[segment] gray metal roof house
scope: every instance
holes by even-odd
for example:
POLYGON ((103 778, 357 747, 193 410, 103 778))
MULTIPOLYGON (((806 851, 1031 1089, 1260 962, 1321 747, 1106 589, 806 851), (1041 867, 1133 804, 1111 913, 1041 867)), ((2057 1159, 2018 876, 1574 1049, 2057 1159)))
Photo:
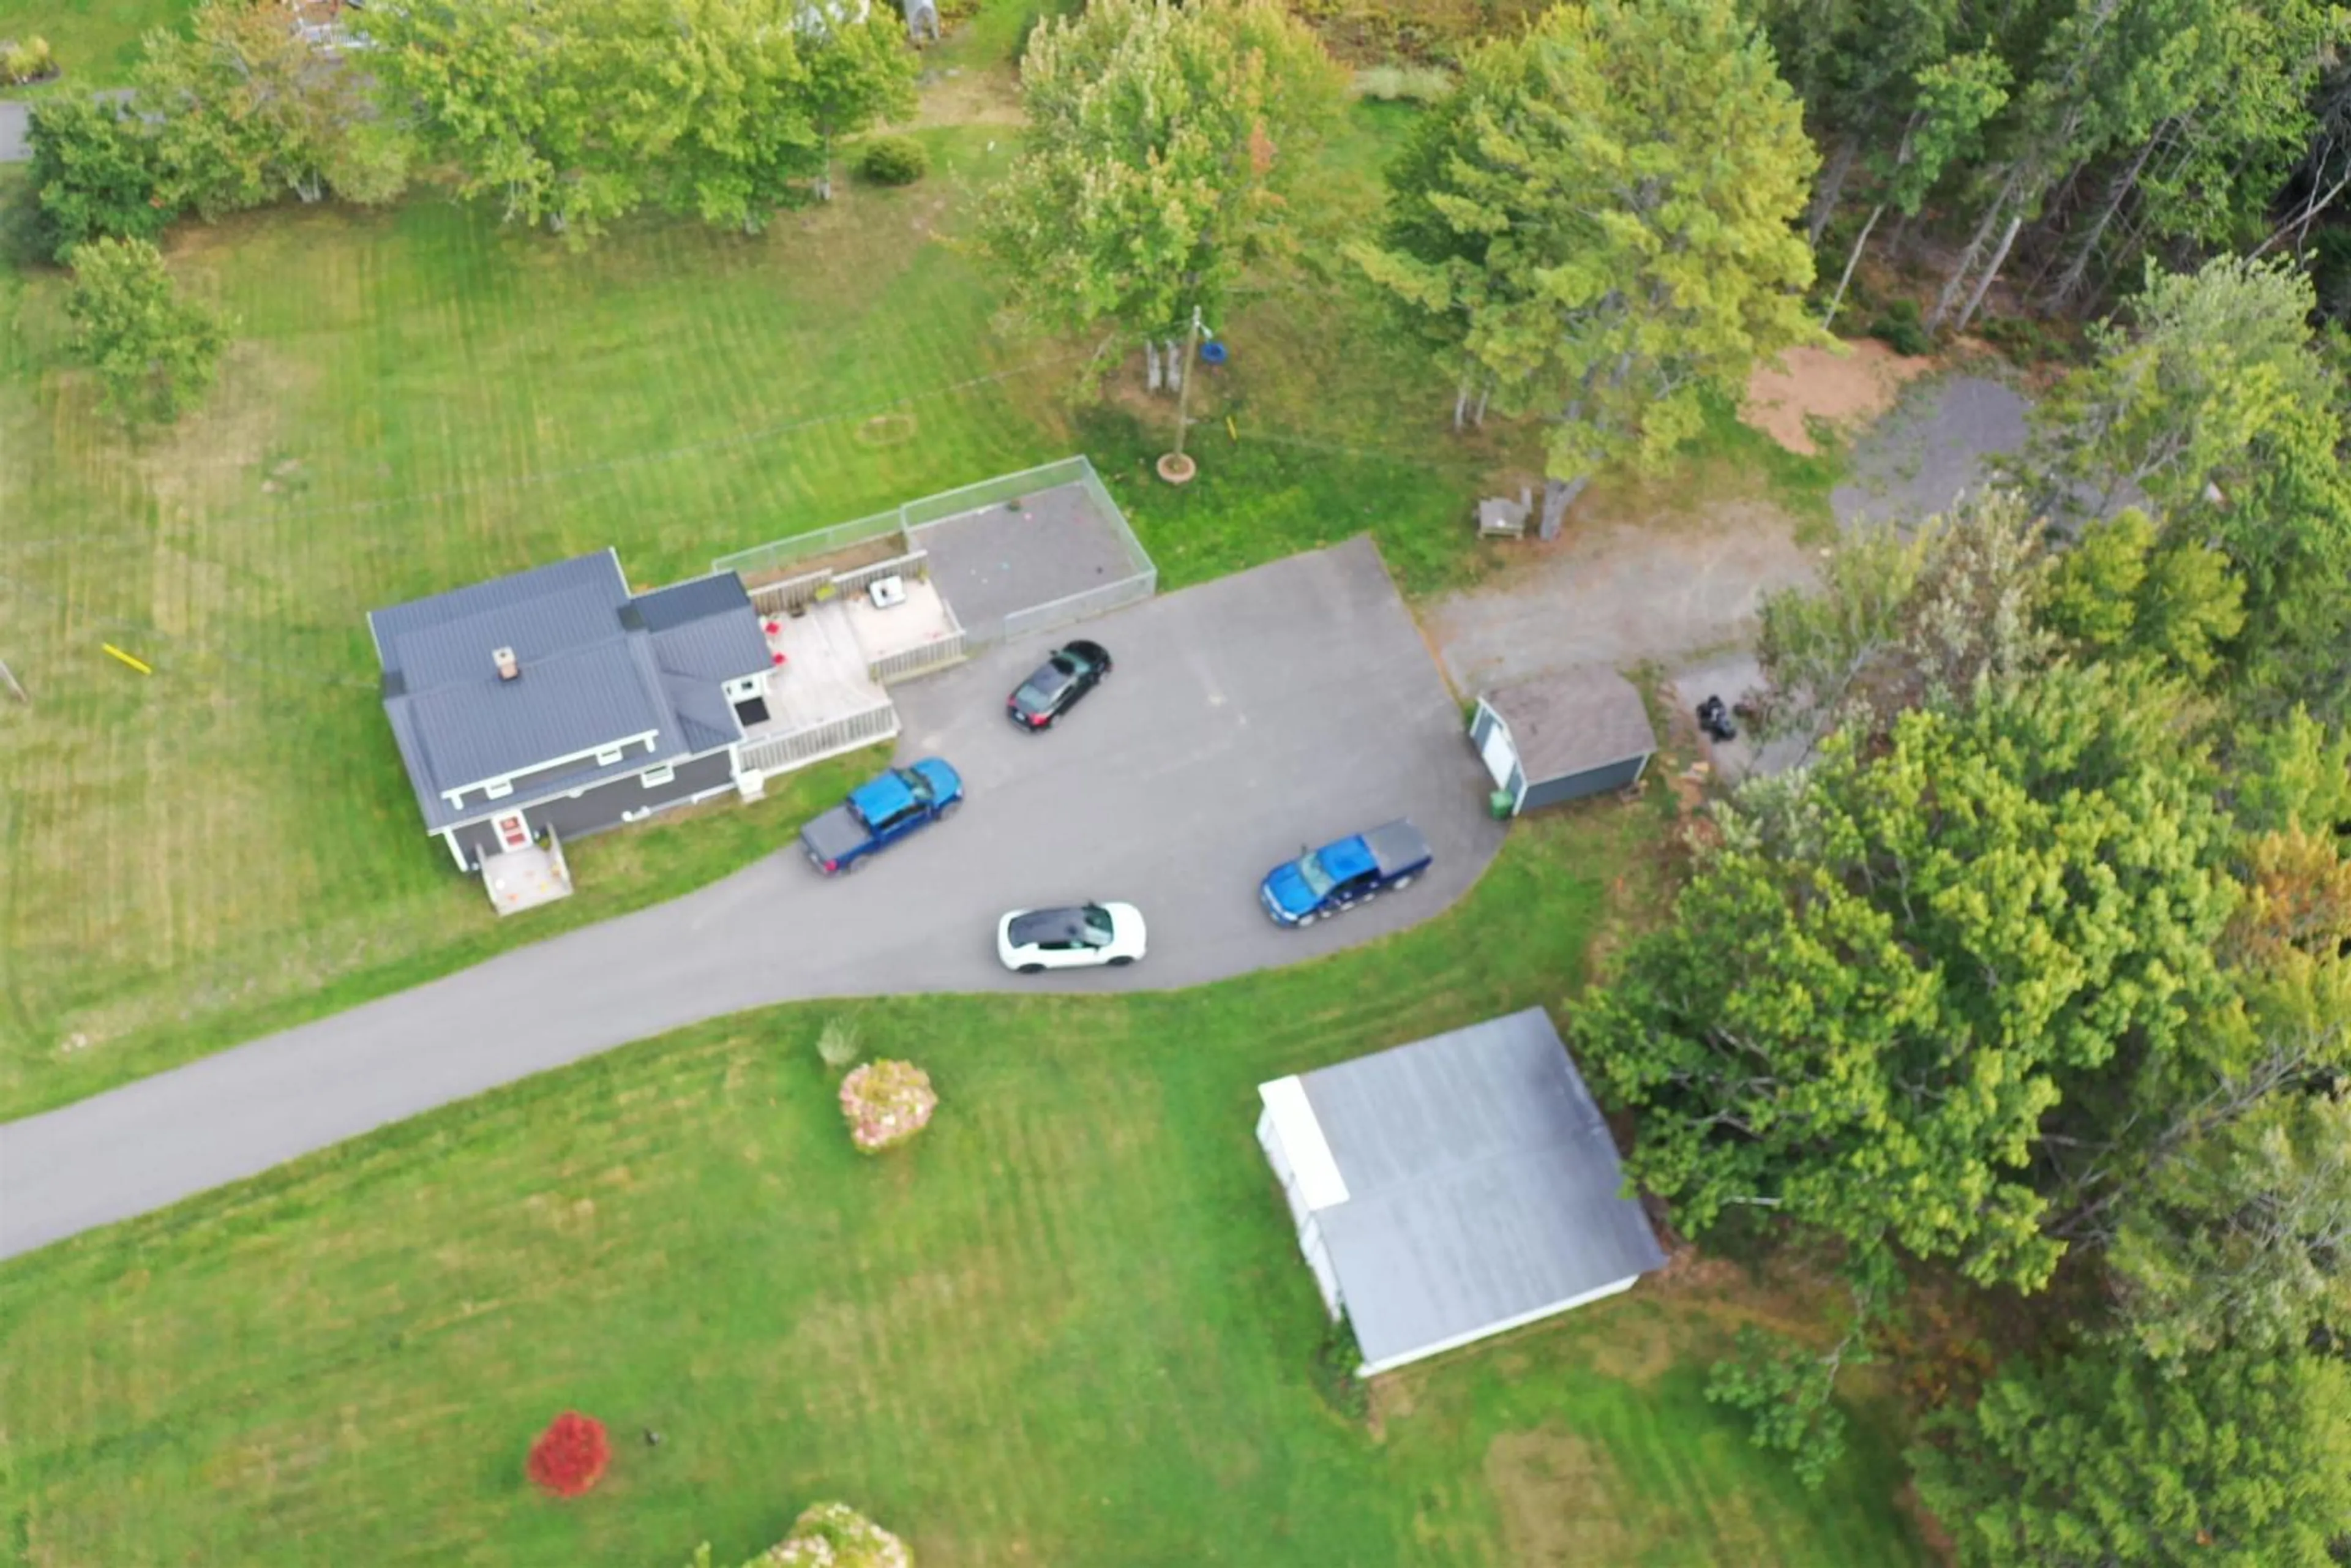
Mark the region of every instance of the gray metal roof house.
POLYGON ((744 723, 764 720, 763 693, 772 654, 739 578, 725 572, 639 596, 631 593, 614 553, 609 549, 380 610, 367 616, 381 666, 385 711, 429 832, 444 840, 460 869, 476 869, 486 854, 528 846, 543 832, 575 837, 734 788, 744 723))
POLYGON ((1470 723, 1470 737, 1499 791, 1510 797, 1510 815, 1629 785, 1638 780, 1657 744, 1640 693, 1619 673, 1602 667, 1580 667, 1535 677, 1488 692, 1479 699, 1470 723))
POLYGON ((1258 1138, 1285 1192, 1302 1250, 1334 1320, 1345 1314, 1357 1340, 1367 1376, 1623 1291, 1666 1260, 1640 1204, 1625 1197, 1614 1139, 1546 1012, 1536 1008, 1261 1086, 1258 1138))

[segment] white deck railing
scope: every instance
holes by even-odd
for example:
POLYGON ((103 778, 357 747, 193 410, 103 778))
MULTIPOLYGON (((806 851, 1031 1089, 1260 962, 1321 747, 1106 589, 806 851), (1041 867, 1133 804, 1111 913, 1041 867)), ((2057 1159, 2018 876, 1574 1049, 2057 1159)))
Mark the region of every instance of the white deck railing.
POLYGON ((744 741, 740 750, 742 770, 768 776, 799 768, 834 755, 893 738, 899 732, 899 720, 894 706, 885 699, 875 706, 790 731, 744 741))
POLYGON ((938 640, 868 661, 868 671, 872 679, 884 685, 961 662, 967 656, 967 634, 958 627, 938 640))

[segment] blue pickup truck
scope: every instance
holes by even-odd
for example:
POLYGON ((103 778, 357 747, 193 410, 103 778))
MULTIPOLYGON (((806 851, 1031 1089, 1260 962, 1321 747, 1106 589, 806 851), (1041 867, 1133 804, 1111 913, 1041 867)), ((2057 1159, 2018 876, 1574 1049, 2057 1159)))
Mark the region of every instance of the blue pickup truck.
POLYGON ((801 847, 816 868, 828 876, 853 872, 867 856, 936 821, 951 816, 962 802, 964 791, 959 774, 943 759, 930 758, 892 769, 852 792, 844 802, 805 825, 800 835, 801 847))
POLYGON ((1406 887, 1432 863, 1433 855, 1424 836, 1408 820, 1399 820, 1306 852, 1272 869, 1260 883, 1259 900, 1273 921, 1284 926, 1303 926, 1369 901, 1384 891, 1406 887))

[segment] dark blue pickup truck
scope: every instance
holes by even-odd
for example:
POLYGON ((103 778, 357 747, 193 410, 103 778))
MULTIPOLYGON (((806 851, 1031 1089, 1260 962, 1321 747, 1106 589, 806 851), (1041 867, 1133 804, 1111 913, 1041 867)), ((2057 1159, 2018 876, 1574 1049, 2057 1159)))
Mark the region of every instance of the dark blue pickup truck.
POLYGON ((827 876, 853 872, 866 856, 934 822, 954 814, 965 793, 959 775, 944 760, 929 758, 906 768, 893 768, 852 792, 845 802, 804 825, 799 840, 810 862, 827 876))
POLYGON ((1370 900, 1384 890, 1406 887, 1432 863, 1433 855, 1424 836, 1409 821, 1399 820, 1307 852, 1271 870, 1262 881, 1259 895, 1267 913, 1279 925, 1303 926, 1370 900))

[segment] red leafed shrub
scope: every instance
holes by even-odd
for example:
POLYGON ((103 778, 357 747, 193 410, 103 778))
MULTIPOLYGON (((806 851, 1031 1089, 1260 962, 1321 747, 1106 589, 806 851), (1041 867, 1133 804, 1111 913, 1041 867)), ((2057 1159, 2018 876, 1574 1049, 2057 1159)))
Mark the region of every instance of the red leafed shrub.
POLYGON ((610 1441, 602 1423, 576 1412, 567 1411, 557 1416, 533 1445, 528 1458, 527 1472, 533 1482, 559 1497, 578 1497, 591 1489, 603 1475, 611 1457, 610 1441))

